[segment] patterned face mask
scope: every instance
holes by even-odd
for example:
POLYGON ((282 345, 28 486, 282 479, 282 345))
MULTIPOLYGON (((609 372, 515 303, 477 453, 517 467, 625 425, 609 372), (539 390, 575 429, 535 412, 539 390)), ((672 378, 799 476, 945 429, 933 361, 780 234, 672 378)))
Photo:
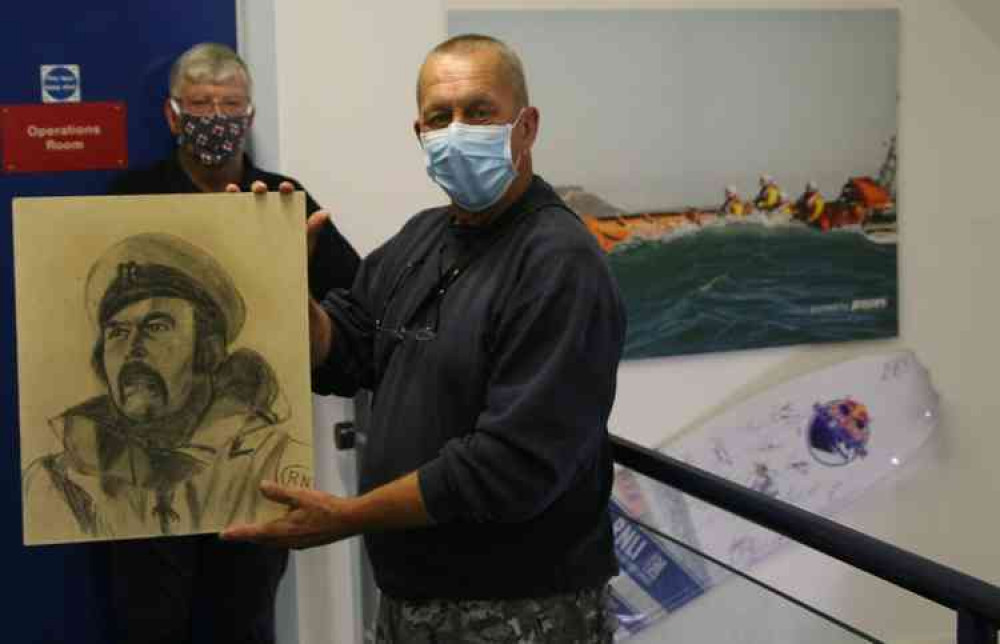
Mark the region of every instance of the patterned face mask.
POLYGON ((181 112, 176 102, 171 101, 172 107, 180 120, 180 132, 177 138, 178 144, 191 153, 200 164, 210 167, 220 166, 233 157, 241 148, 250 123, 250 114, 235 116, 218 114, 199 116, 181 112))

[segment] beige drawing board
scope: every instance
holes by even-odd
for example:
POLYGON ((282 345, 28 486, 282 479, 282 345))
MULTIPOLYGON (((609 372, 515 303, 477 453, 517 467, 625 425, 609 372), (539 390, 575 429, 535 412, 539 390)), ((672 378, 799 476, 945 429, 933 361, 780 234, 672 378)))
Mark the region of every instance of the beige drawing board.
POLYGON ((24 539, 26 545, 217 532, 229 523, 269 519, 285 509, 264 499, 257 490, 261 479, 308 487, 312 479, 312 424, 308 346, 304 195, 215 194, 114 197, 14 199, 15 284, 24 539))

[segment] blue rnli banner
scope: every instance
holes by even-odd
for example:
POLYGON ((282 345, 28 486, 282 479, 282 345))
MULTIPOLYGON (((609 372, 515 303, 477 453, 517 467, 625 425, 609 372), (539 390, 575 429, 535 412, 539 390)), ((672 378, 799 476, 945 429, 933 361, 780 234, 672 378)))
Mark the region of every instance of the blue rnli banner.
POLYGON ((644 628, 666 613, 674 611, 704 592, 705 588, 696 578, 681 566, 655 536, 642 528, 627 516, 617 501, 612 500, 610 506, 615 551, 624 578, 617 579, 612 589, 612 600, 621 628, 633 633, 644 628))

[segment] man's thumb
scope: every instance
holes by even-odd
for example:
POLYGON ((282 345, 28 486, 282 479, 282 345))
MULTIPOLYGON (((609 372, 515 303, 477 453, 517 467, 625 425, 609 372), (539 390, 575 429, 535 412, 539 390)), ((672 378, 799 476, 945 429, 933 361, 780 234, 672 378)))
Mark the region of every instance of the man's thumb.
POLYGON ((310 215, 307 220, 307 247, 310 258, 311 257, 319 238, 320 233, 330 220, 330 213, 324 210, 319 210, 310 215))

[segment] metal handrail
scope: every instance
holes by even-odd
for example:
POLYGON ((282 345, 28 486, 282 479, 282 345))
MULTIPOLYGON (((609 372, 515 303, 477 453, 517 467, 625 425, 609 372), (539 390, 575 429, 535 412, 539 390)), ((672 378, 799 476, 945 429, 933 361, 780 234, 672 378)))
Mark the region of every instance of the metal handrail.
POLYGON ((650 533, 690 553, 715 565, 753 585, 815 616, 860 639, 877 644, 881 644, 881 641, 834 617, 776 588, 697 548, 652 526, 637 518, 624 514, 623 518, 650 533))
POLYGON ((813 513, 755 491, 623 438, 612 435, 613 458, 618 463, 676 489, 798 542, 936 603, 958 611, 959 643, 995 644, 1000 623, 1000 588, 984 581, 902 549, 813 513))

